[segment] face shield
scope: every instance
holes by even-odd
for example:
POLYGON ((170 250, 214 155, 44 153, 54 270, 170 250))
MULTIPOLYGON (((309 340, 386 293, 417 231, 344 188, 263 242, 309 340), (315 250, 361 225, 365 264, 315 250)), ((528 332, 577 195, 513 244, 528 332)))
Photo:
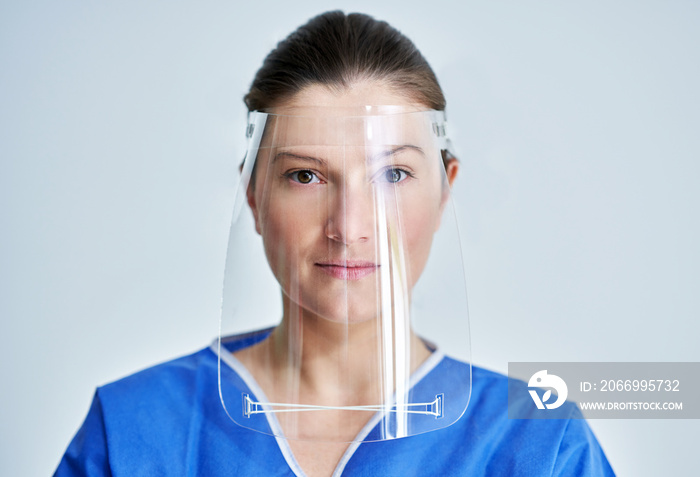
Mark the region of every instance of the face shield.
POLYGON ((248 145, 235 202, 226 263, 219 349, 219 393, 228 416, 240 426, 279 437, 334 442, 375 441, 410 436, 450 426, 464 413, 470 396, 469 333, 465 280, 459 239, 445 165, 450 162, 444 112, 382 106, 357 109, 319 108, 250 113, 247 131, 248 145), (228 338, 226 334, 268 326, 269 330, 228 338), (443 343, 467 363, 445 359, 443 343))

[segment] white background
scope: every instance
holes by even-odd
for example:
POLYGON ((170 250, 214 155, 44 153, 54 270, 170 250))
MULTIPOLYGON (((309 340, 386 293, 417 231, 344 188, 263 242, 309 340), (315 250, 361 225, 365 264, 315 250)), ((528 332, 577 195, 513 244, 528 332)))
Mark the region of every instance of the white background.
MULTIPOLYGON (((0 475, 17 476, 50 475, 86 413, 95 387, 147 366, 204 347, 217 333, 221 283, 236 167, 242 157, 245 114, 242 97, 266 53, 293 28, 331 6, 326 0, 301 2, 165 1, 29 1, 0 3, 0 384, 0 475)), ((700 3, 689 1, 523 1, 473 2, 356 0, 332 6, 384 18, 412 38, 433 66, 445 90, 451 129, 463 167, 455 189, 463 229, 471 308, 473 361, 505 373, 508 361, 700 361, 698 301, 700 173, 700 3)), ((621 475, 687 475, 695 469, 699 421, 594 421, 590 422, 615 470, 621 475)))

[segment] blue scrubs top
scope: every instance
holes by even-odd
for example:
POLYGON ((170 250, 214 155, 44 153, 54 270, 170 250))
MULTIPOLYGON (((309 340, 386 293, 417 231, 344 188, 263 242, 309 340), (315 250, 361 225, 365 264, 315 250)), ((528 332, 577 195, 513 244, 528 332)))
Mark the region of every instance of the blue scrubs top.
MULTIPOLYGON (((98 389, 84 423, 70 444, 54 475, 58 477, 79 476, 304 476, 285 440, 240 427, 227 416, 219 399, 217 347, 213 346, 190 355, 150 368, 98 389)), ((456 423, 446 428, 400 439, 351 444, 332 475, 355 476, 608 476, 614 474, 595 437, 575 405, 569 405, 572 419, 508 419, 508 377, 473 366, 471 400, 465 413, 456 423)), ((228 382, 243 382, 229 353, 249 346, 265 337, 268 330, 236 336, 226 342, 222 370, 228 382)), ((467 366, 436 351, 431 358, 433 365, 419 384, 448 386, 456 368, 467 366)), ((378 431, 368 428, 367 440, 378 431)))

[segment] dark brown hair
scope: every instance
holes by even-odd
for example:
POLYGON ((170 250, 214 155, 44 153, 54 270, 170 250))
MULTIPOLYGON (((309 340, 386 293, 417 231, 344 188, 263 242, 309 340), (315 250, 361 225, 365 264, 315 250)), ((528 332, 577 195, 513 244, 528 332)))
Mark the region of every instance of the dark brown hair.
POLYGON ((386 81, 400 93, 408 96, 413 100, 432 109, 445 110, 445 99, 436 77, 427 62, 412 42, 405 36, 387 23, 359 13, 346 14, 340 11, 330 11, 315 17, 292 33, 272 50, 265 59, 244 99, 249 111, 262 110, 278 105, 309 85, 320 84, 341 89, 350 86, 353 82, 366 79, 386 81))

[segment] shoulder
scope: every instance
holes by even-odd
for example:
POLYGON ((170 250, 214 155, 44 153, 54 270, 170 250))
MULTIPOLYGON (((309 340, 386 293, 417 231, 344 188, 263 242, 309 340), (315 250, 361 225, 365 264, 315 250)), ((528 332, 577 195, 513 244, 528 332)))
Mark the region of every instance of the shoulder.
POLYGON ((206 421, 210 414, 219 410, 217 360, 212 350, 205 348, 198 352, 153 366, 97 389, 95 400, 100 406, 107 439, 111 448, 134 452, 140 449, 150 449, 155 454, 164 454, 185 445, 188 438, 187 434, 194 423, 206 421))
POLYGON ((521 392, 511 392, 509 397, 509 389, 518 388, 527 389, 527 383, 478 367, 473 367, 472 396, 462 425, 473 428, 471 432, 484 444, 483 450, 488 457, 489 465, 499 468, 502 472, 495 472, 493 467, 489 473, 499 475, 528 475, 534 473, 540 475, 614 475, 601 447, 576 404, 572 402, 563 403, 555 419, 543 419, 536 414, 537 410, 529 394, 521 392), (515 410, 520 418, 513 418, 515 410))
POLYGON ((256 464, 246 459, 255 449, 270 446, 270 441, 255 436, 235 424, 228 418, 219 398, 218 383, 218 370, 219 362, 214 345, 188 355, 153 366, 98 388, 88 415, 67 450, 56 472, 55 476, 98 475, 187 475, 187 469, 196 469, 199 475, 220 475, 226 469, 244 470, 256 464))
POLYGON ((192 391, 196 389, 199 381, 206 380, 207 375, 216 374, 217 358, 211 349, 207 347, 194 353, 147 368, 121 379, 98 388, 97 393, 103 405, 127 405, 135 400, 129 398, 139 397, 138 401, 142 403, 150 398, 157 398, 161 403, 163 399, 170 400, 192 395, 192 391))
MULTIPOLYGON (((188 422, 194 409, 198 406, 195 402, 199 386, 211 387, 210 382, 216 383, 216 359, 212 351, 205 348, 195 353, 148 368, 97 389, 87 416, 65 453, 56 472, 55 476, 94 475, 120 475, 124 469, 129 469, 129 462, 136 462, 148 466, 151 461, 155 467, 166 462, 177 462, 171 454, 174 449, 182 449, 187 437, 188 422), (213 375, 203 379, 202 375, 213 375)), ((216 387, 206 391, 216 396, 216 387)))
MULTIPOLYGON (((231 352, 251 345, 266 337, 270 328, 221 338, 220 342, 216 340, 209 346, 195 352, 145 369, 121 379, 98 388, 97 393, 103 407, 109 408, 110 412, 122 412, 139 413, 147 410, 148 404, 177 411, 183 403, 196 401, 207 402, 213 397, 218 403, 219 346, 223 351, 222 356, 226 356, 231 352)), ((224 369, 227 374, 235 374, 234 370, 227 365, 224 369)))
MULTIPOLYGON (((224 410, 219 399, 219 347, 224 350, 222 357, 230 352, 250 345, 264 338, 270 331, 266 329, 227 337, 193 353, 150 367, 98 388, 94 398, 102 414, 108 435, 113 438, 135 434, 147 439, 155 432, 165 435, 171 427, 175 434, 191 426, 193 421, 204 421, 221 418, 224 410)), ((236 371, 227 366, 222 369, 227 376, 236 376, 236 371)))

